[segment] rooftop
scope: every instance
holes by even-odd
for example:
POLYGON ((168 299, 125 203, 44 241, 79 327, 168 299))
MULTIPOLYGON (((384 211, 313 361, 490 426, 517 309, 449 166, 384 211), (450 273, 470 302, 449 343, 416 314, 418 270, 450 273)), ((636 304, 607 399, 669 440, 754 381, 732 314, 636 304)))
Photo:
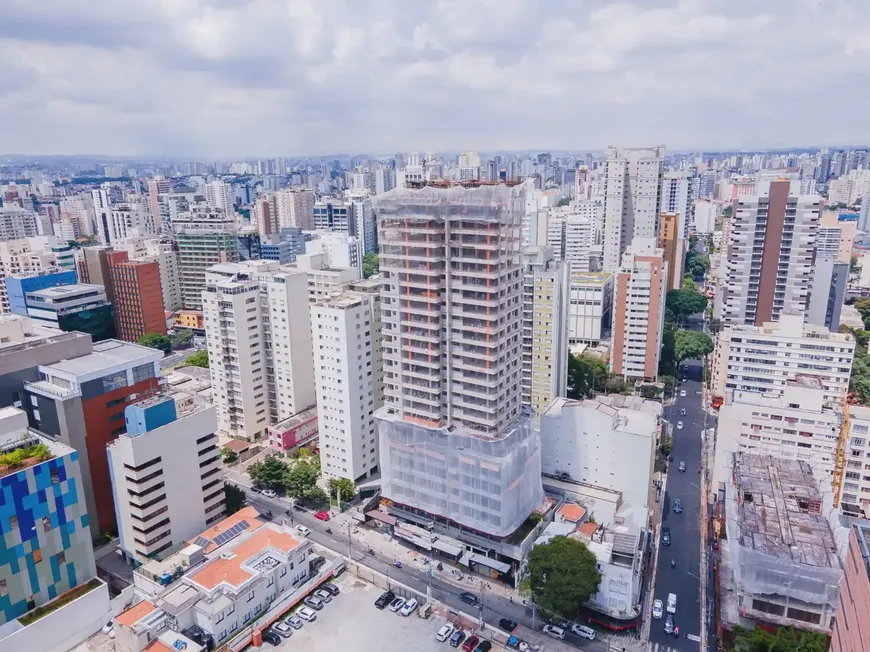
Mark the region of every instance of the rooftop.
POLYGON ((577 523, 582 520, 586 514, 586 509, 578 504, 572 503, 565 503, 558 511, 558 515, 562 517, 564 520, 577 523))
POLYGON ((738 508, 737 512, 740 529, 739 541, 742 546, 772 556, 809 566, 839 568, 837 550, 829 524, 821 513, 822 497, 809 465, 802 461, 762 455, 744 454, 736 456, 733 470, 737 493, 738 508))
POLYGON ((573 283, 603 284, 613 277, 610 272, 587 272, 575 271, 571 273, 571 279, 573 283))
POLYGON ((543 417, 557 417, 565 410, 579 408, 598 411, 619 420, 615 429, 642 435, 651 435, 656 434, 649 429, 650 423, 649 419, 658 419, 662 413, 662 406, 660 402, 644 399, 638 396, 627 396, 616 394, 609 395, 598 395, 590 399, 577 400, 564 398, 557 398, 547 409, 544 413, 543 417))
POLYGON ((123 626, 130 627, 156 610, 156 606, 147 600, 143 600, 118 615, 115 619, 118 624, 123 626))
POLYGON ((253 507, 248 506, 222 520, 206 530, 196 537, 186 542, 185 546, 193 544, 200 546, 208 554, 238 535, 227 537, 221 535, 228 535, 232 532, 249 529, 253 532, 263 526, 263 522, 259 520, 259 512, 253 507))
POLYGON ((49 300, 96 292, 103 294, 105 293, 105 289, 102 285, 79 283, 75 284, 58 286, 32 291, 27 293, 27 297, 40 297, 49 300))
POLYGON ((73 359, 64 360, 50 365, 40 366, 40 371, 48 375, 55 374, 83 377, 115 368, 120 366, 131 367, 159 361, 163 356, 162 351, 118 340, 112 339, 93 344, 93 353, 73 359))

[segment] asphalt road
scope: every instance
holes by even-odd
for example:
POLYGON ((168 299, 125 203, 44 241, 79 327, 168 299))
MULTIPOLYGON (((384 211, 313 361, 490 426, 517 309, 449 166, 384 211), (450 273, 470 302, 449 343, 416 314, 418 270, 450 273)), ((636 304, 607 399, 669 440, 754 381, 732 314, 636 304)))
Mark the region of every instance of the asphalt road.
POLYGON ((668 594, 673 592, 677 597, 677 608, 674 620, 680 631, 680 640, 664 633, 664 620, 653 620, 650 630, 650 641, 676 650, 697 652, 699 642, 687 639, 685 635, 700 636, 700 598, 701 493, 698 469, 701 463, 701 434, 704 424, 704 412, 702 406, 702 366, 700 361, 687 361, 685 374, 687 381, 678 387, 686 392, 686 397, 677 396, 675 405, 666 407, 663 415, 674 425, 672 447, 673 462, 668 465, 667 483, 662 505, 662 527, 670 527, 672 543, 669 547, 661 546, 659 550, 654 595, 666 605, 668 594), (682 500, 683 512, 679 514, 673 513, 673 501, 678 498, 682 500), (678 469, 680 460, 686 462, 686 471, 681 473, 678 469), (684 423, 682 431, 676 428, 678 420, 684 423), (679 409, 686 409, 686 416, 680 416, 679 409), (676 566, 672 569, 670 561, 676 560, 676 566))
MULTIPOLYGON (((382 559, 367 552, 367 547, 358 543, 351 538, 351 550, 353 559, 425 595, 427 578, 425 574, 406 564, 400 569, 392 565, 393 559, 382 559)), ((332 535, 324 530, 330 525, 316 519, 312 513, 304 511, 293 511, 293 523, 306 525, 311 531, 309 539, 340 554, 349 555, 347 529, 332 528, 332 535)), ((532 628, 532 610, 517 602, 511 603, 505 597, 493 594, 487 595, 484 590, 482 615, 486 623, 497 626, 499 619, 506 617, 532 628)), ((440 580, 437 575, 431 579, 433 599, 448 605, 453 610, 463 612, 474 617, 479 617, 479 610, 459 600, 459 594, 464 590, 481 595, 479 582, 462 589, 454 585, 440 580)), ((254 506, 262 513, 272 510, 274 520, 290 518, 285 513, 290 503, 280 498, 272 499, 246 490, 248 504, 254 506)), ((592 652, 606 652, 609 648, 608 643, 601 639, 589 641, 568 633, 566 639, 578 648, 592 652)), ((544 622, 537 617, 535 629, 540 630, 544 622)))

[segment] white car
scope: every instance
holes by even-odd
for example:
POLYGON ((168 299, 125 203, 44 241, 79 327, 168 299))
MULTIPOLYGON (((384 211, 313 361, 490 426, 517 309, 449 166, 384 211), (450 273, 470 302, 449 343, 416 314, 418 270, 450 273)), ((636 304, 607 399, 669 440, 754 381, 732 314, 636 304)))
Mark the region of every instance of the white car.
POLYGON ((687 390, 681 390, 680 393, 680 397, 685 397, 687 396, 686 391, 687 390))
POLYGON ((302 608, 295 614, 304 620, 311 622, 315 621, 317 618, 316 612, 312 609, 306 606, 302 608))
POLYGON ((391 612, 397 612, 403 607, 405 603, 405 598, 397 597, 390 603, 389 608, 391 612))
POLYGON ((270 489, 265 489, 262 491, 262 495, 269 498, 276 498, 277 494, 274 490, 270 489))
POLYGON ((295 530, 304 536, 308 536, 310 533, 310 529, 305 526, 300 524, 295 526, 295 530))
POLYGON ((274 624, 271 628, 272 630, 284 638, 289 638, 293 633, 293 628, 285 622, 279 622, 274 624))
POLYGON ((114 626, 113 621, 108 621, 102 628, 102 633, 107 636, 111 639, 115 638, 114 626))
POLYGON ((409 616, 418 608, 419 604, 416 599, 412 599, 408 600, 401 609, 400 614, 403 616, 409 616))
POLYGON ((661 619, 663 616, 663 604, 662 600, 656 599, 653 604, 652 615, 654 619, 661 619))
POLYGON ((561 628, 554 625, 547 624, 543 627, 542 631, 546 634, 554 638, 562 640, 565 638, 565 631, 561 628))
POLYGON ((595 640, 596 634, 594 630, 587 626, 583 625, 573 624, 571 627, 571 631, 576 635, 589 640, 595 640))
POLYGON ((318 589, 320 590, 315 591, 313 595, 321 600, 322 602, 327 603, 331 602, 333 596, 328 592, 322 589, 318 589))
POLYGON ((455 627, 451 623, 447 623, 440 628, 436 634, 435 639, 439 642, 443 642, 447 640, 455 631, 455 627))
POLYGON ((682 421, 678 421, 676 426, 678 430, 682 430, 684 426, 683 422, 682 421))

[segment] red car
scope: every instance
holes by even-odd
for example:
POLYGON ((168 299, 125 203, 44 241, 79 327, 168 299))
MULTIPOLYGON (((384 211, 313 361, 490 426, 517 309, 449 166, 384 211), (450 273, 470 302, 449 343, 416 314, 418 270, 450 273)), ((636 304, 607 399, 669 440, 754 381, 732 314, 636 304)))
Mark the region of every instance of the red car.
POLYGON ((315 513, 315 517, 320 520, 322 521, 326 521, 330 520, 330 516, 328 512, 324 511, 320 511, 315 513))
POLYGON ((480 641, 479 637, 475 636, 471 636, 464 642, 461 649, 465 652, 472 652, 476 647, 480 641))

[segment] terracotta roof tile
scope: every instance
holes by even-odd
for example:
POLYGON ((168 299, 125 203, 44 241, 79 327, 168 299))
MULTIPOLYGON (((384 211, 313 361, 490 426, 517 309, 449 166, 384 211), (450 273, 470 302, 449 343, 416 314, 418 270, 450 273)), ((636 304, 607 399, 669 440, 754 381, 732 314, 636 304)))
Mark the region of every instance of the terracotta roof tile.
POLYGON ((143 600, 118 615, 115 620, 118 624, 127 627, 131 626, 157 609, 151 602, 143 600))
POLYGON ((246 520, 249 524, 248 532, 252 532, 262 527, 263 523, 258 520, 259 513, 254 507, 248 506, 212 526, 197 536, 187 541, 185 545, 196 544, 196 539, 202 537, 209 540, 209 544, 204 550, 205 553, 209 553, 218 547, 214 542, 214 538, 233 527, 241 521, 246 520))
POLYGON ((576 523, 583 519, 586 513, 586 509, 578 504, 570 503, 566 503, 559 509, 559 515, 563 517, 564 520, 576 523))

